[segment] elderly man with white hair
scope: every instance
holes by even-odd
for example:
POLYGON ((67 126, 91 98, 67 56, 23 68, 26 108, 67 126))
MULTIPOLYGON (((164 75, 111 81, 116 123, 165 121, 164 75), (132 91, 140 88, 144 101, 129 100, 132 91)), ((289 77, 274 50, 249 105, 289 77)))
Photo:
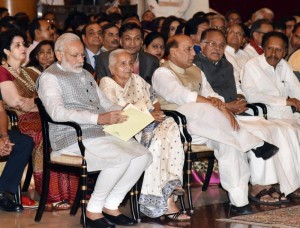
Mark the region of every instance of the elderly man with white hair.
MULTIPOLYGON (((122 115, 121 106, 113 106, 103 93, 99 90, 97 85, 91 74, 82 68, 84 60, 84 47, 78 36, 70 33, 66 33, 59 37, 55 45, 55 53, 58 61, 49 67, 41 76, 38 83, 38 94, 51 118, 56 121, 74 121, 81 125, 83 133, 83 142, 86 148, 86 153, 87 167, 88 171, 93 171, 102 170, 99 175, 93 192, 87 206, 87 227, 115 227, 115 225, 133 225, 135 222, 121 213, 118 208, 126 194, 137 181, 151 161, 151 155, 145 148, 134 140, 130 140, 127 142, 122 141, 112 136, 106 136, 103 130, 103 125, 107 125, 121 123, 127 120, 126 116, 122 115)), ((79 154, 79 149, 75 141, 76 139, 75 132, 62 126, 50 125, 50 139, 53 153, 71 153, 79 154)))

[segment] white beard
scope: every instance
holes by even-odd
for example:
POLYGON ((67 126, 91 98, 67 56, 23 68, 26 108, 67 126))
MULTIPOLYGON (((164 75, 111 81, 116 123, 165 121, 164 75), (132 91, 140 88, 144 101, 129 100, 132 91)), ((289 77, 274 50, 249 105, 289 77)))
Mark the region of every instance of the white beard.
POLYGON ((73 72, 76 73, 81 73, 83 69, 83 63, 79 65, 75 66, 73 66, 66 61, 64 57, 63 57, 61 62, 61 66, 67 71, 73 72))

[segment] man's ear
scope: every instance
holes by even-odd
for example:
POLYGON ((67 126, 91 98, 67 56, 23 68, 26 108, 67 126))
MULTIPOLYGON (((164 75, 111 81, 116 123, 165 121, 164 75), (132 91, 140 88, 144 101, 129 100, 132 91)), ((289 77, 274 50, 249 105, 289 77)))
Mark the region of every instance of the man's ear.
POLYGON ((202 51, 204 48, 205 43, 201 41, 200 42, 200 47, 202 51))
POLYGON ((35 40, 39 40, 37 39, 36 38, 39 38, 41 34, 41 31, 38 29, 37 28, 34 32, 35 34, 35 40))
POLYGON ((60 62, 62 61, 62 54, 63 56, 62 51, 56 51, 55 54, 56 57, 59 63, 60 62))
POLYGON ((8 55, 9 57, 10 51, 8 49, 5 49, 3 50, 7 57, 8 55))
POLYGON ((259 32, 253 32, 253 36, 254 40, 257 40, 259 34, 257 33, 259 32))
POLYGON ((176 49, 173 47, 171 47, 170 50, 170 56, 174 56, 176 52, 176 49))

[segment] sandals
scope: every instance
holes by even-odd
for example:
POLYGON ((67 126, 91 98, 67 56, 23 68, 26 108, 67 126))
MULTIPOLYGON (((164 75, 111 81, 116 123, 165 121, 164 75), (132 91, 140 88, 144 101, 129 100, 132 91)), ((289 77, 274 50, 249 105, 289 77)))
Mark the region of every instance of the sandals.
POLYGON ((69 200, 65 200, 55 203, 47 203, 45 206, 45 211, 50 212, 54 211, 67 210, 71 209, 71 205, 69 200))
POLYGON ((273 198, 269 193, 269 190, 265 189, 264 189, 260 191, 257 195, 253 196, 250 194, 249 198, 253 201, 259 203, 259 204, 272 205, 279 205, 281 202, 279 200, 275 202, 270 202, 261 200, 262 197, 265 196, 269 196, 273 198))
POLYGON ((188 221, 192 218, 189 216, 188 216, 180 211, 173 213, 165 214, 165 218, 173 221, 188 221), (179 217, 182 215, 186 215, 186 217, 185 218, 179 217))
MULTIPOLYGON (((287 199, 285 195, 279 191, 277 191, 275 187, 272 186, 268 191, 268 194, 274 198, 274 199, 278 199, 280 203, 289 203, 290 201, 291 200, 287 199), (272 195, 275 193, 276 193, 280 196, 277 197, 272 195)), ((298 197, 300 198, 300 194, 298 197)))
POLYGON ((177 188, 175 188, 172 193, 173 194, 179 196, 183 196, 185 192, 185 190, 181 187, 177 188))

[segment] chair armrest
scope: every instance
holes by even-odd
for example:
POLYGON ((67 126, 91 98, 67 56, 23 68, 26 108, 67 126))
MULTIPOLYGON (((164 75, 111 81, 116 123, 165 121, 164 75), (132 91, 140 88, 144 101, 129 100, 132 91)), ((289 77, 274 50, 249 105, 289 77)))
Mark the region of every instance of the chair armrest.
POLYGON ((254 116, 258 116, 259 112, 257 107, 253 104, 248 103, 247 105, 246 103, 246 107, 250 108, 251 110, 252 108, 253 114, 254 116))
MULTIPOLYGON (((162 110, 166 116, 168 116, 172 117, 177 124, 179 126, 180 126, 180 122, 179 117, 175 112, 176 111, 166 110, 162 110)), ((182 132, 180 130, 180 134, 181 142, 183 143, 185 142, 185 138, 183 134, 182 136, 182 132)))
POLYGON ((182 113, 175 111, 171 111, 173 112, 180 118, 182 125, 182 130, 185 138, 188 144, 191 144, 192 140, 192 138, 187 129, 187 121, 185 115, 181 114, 182 113))
POLYGON ((267 118, 267 106, 265 104, 261 103, 252 103, 252 104, 261 108, 263 113, 263 116, 266 120, 267 118))

